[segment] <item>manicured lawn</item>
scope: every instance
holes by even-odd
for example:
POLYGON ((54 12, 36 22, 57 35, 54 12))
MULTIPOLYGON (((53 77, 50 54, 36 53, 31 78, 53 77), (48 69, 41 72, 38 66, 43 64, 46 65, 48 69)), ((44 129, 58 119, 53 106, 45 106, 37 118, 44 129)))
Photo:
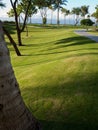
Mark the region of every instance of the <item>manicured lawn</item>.
POLYGON ((93 30, 89 31, 89 33, 93 35, 98 36, 98 31, 91 31, 93 30))
MULTIPOLYGON (((20 47, 19 48, 23 56, 17 57, 11 46, 9 44, 9 48, 11 53, 12 64, 18 81, 20 85, 21 92, 25 102, 31 111, 41 123, 43 127, 43 130, 98 130, 98 44, 91 40, 87 38, 79 36, 73 33, 73 29, 67 27, 61 28, 51 27, 44 28, 46 27, 35 27, 31 26, 29 29, 29 35, 30 36, 26 37, 26 32, 23 33, 22 37, 24 46, 20 47)), ((17 35, 13 34, 14 39, 16 40, 16 36, 17 35)))

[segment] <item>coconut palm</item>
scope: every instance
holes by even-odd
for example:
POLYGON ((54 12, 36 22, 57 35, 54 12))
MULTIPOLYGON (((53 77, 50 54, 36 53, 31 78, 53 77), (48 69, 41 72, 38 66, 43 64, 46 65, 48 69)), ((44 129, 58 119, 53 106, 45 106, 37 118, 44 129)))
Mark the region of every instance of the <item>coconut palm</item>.
POLYGON ((54 9, 52 5, 51 5, 48 7, 51 11, 51 25, 52 23, 53 13, 54 9))
POLYGON ((70 10, 65 9, 67 8, 62 8, 61 11, 64 15, 64 24, 66 24, 66 15, 67 17, 70 13, 70 10))
POLYGON ((61 8, 64 8, 61 6, 66 5, 67 0, 54 0, 54 8, 57 9, 57 24, 58 26, 60 22, 59 19, 59 13, 61 8))
POLYGON ((85 6, 81 6, 81 15, 84 19, 85 17, 85 15, 89 13, 88 8, 89 10, 89 6, 83 5, 85 6))
POLYGON ((0 0, 0 6, 1 8, 6 6, 5 5, 2 1, 3 0, 0 0))
POLYGON ((51 4, 51 1, 49 0, 34 0, 33 2, 35 6, 37 6, 40 12, 42 19, 43 24, 46 24, 47 22, 47 14, 48 8, 51 4))
POLYGON ((4 39, 4 36, 1 21, 0 24, 0 130, 40 130, 39 124, 38 123, 34 117, 31 114, 28 110, 24 103, 20 93, 19 86, 15 77, 14 74, 11 64, 10 59, 9 53, 4 39))
POLYGON ((96 20, 96 27, 98 24, 98 6, 97 4, 95 8, 96 10, 91 16, 95 18, 96 20))
POLYGON ((76 26, 79 22, 79 16, 81 13, 81 8, 77 7, 72 9, 72 14, 76 15, 75 16, 75 24, 76 26))

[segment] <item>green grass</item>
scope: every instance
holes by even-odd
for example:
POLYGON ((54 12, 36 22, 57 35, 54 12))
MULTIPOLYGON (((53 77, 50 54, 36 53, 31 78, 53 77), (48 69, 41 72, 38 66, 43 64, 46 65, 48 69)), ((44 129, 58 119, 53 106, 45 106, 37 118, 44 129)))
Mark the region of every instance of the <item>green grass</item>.
POLYGON ((88 32, 93 35, 98 36, 98 31, 94 31, 92 30, 88 32))
MULTIPOLYGON (((9 44, 9 48, 11 53, 11 58, 13 67, 18 81, 20 85, 21 92, 25 102, 30 110, 41 123, 43 127, 43 130, 98 130, 98 44, 91 40, 87 38, 79 36, 73 33, 74 28, 63 27, 59 28, 51 27, 29 27, 29 35, 27 38, 25 31, 22 36, 23 44, 26 46, 18 47, 23 55, 22 57, 17 57, 11 46, 9 44)), ((16 40, 16 34, 13 34, 14 39, 16 40)))

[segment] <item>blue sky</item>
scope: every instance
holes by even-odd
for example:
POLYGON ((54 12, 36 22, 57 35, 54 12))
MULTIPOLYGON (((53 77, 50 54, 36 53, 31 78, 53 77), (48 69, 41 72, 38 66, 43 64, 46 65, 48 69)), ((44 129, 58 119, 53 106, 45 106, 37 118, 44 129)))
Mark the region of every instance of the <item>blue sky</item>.
POLYGON ((95 6, 98 5, 98 0, 68 0, 68 2, 66 8, 71 9, 74 7, 81 7, 83 5, 89 5, 90 6, 89 9, 90 14, 91 13, 95 10, 95 6))
MULTIPOLYGON (((95 11, 95 7, 98 3, 98 0, 68 0, 68 2, 65 8, 70 9, 70 10, 74 7, 81 7, 83 5, 89 5, 90 6, 89 9, 90 14, 91 13, 95 11)), ((6 8, 2 9, 0 7, 0 18, 4 17, 2 18, 4 18, 8 17, 6 13, 7 12, 9 11, 11 7, 10 2, 10 0, 2 0, 4 4, 5 3, 6 4, 6 8)), ((40 14, 38 14, 34 17, 40 17, 40 14)), ((56 16, 56 12, 55 11, 54 18, 56 16)))

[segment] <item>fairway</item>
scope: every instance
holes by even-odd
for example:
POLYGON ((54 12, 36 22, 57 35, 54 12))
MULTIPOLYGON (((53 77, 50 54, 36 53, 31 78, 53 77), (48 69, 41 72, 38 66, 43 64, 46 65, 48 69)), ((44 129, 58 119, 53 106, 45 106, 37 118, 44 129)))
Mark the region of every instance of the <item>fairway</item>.
MULTIPOLYGON (((20 51, 21 51, 22 55, 21 57, 17 57, 12 46, 8 44, 10 51, 11 56, 11 60, 14 70, 16 77, 20 85, 21 93, 26 104, 30 110, 41 123, 43 130, 98 130, 98 43, 95 42, 85 37, 77 35, 74 32, 75 28, 49 26, 50 27, 43 27, 29 26, 29 34, 26 38, 26 32, 23 32, 22 39, 24 46, 19 47, 20 51)), ((17 40, 16 33, 15 30, 12 36, 16 42, 17 40)), ((6 39, 7 43, 8 41, 7 37, 6 39)))

